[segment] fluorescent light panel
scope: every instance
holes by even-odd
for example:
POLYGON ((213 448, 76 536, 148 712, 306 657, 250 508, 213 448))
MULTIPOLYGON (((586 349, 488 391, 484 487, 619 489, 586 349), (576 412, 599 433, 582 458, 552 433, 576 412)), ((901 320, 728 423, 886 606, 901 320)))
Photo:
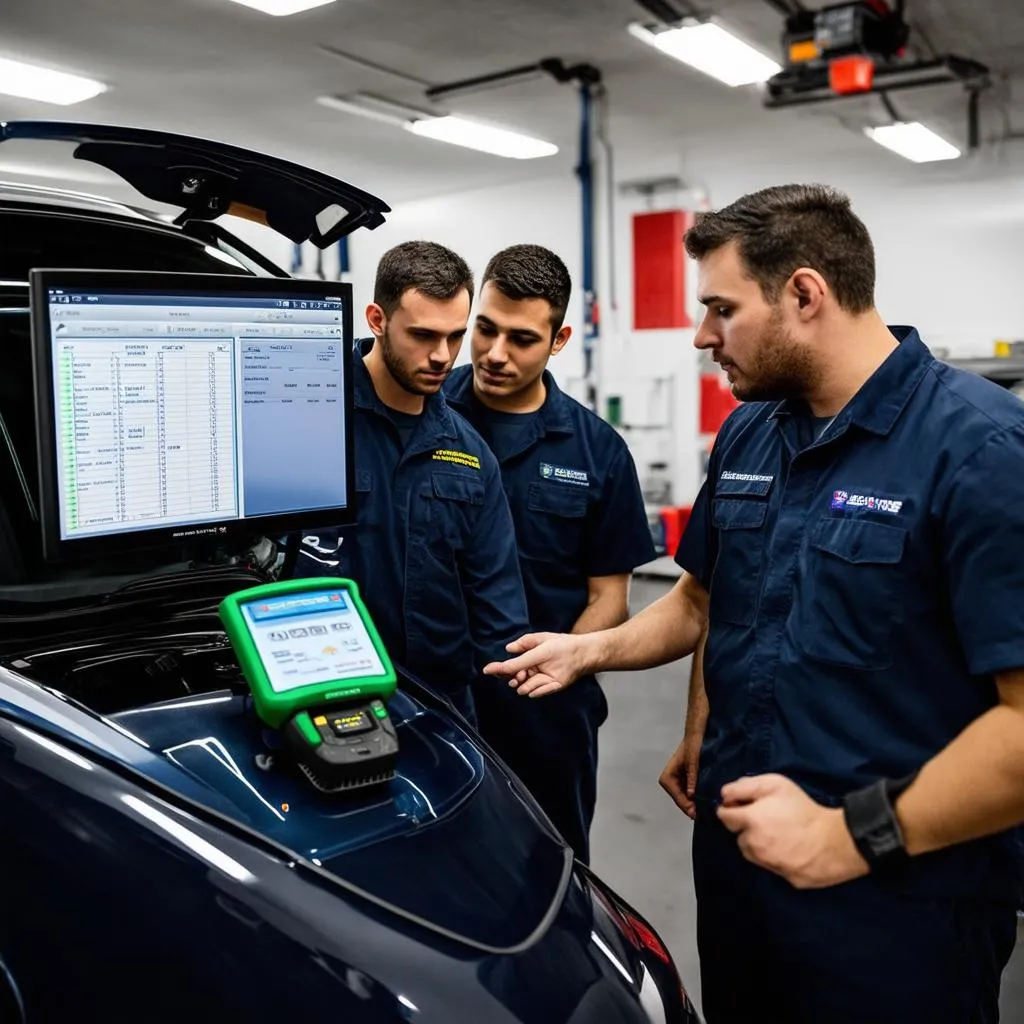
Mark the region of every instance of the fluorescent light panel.
POLYGON ((334 0, 231 0, 231 1, 254 9, 266 14, 274 16, 289 16, 334 2, 334 0))
POLYGON ((531 159, 553 155, 558 152, 558 146, 515 132, 450 115, 411 121, 403 126, 416 135, 513 159, 531 159))
POLYGON ((885 126, 873 128, 865 128, 865 132, 872 140, 906 159, 919 163, 955 159, 961 155, 961 151, 919 122, 901 122, 885 126))
POLYGON ((0 93, 7 95, 59 105, 70 105, 90 99, 106 90, 106 86, 98 81, 17 61, 0 58, 0 93))
POLYGON ((559 151, 556 145, 516 132, 452 115, 433 115, 428 111, 393 102, 370 94, 355 93, 347 96, 319 96, 316 101, 320 105, 403 128, 418 136, 465 147, 512 159, 531 159, 553 155, 559 151))
POLYGON ((653 32, 641 25, 631 24, 628 29, 631 35, 666 54, 732 87, 764 82, 782 70, 780 65, 715 23, 705 22, 685 25, 659 32, 653 32))
POLYGON ((316 103, 322 106, 400 127, 404 126, 413 120, 431 115, 397 104, 393 104, 365 94, 355 94, 348 96, 323 95, 316 98, 316 103))

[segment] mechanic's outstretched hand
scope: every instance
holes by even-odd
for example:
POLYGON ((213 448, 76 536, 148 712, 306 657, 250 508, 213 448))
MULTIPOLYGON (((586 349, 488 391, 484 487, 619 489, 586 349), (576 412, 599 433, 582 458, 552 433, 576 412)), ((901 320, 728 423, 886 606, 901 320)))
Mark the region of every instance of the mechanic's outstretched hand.
POLYGON ((523 636, 507 645, 505 650, 516 656, 503 662, 493 662, 484 667, 484 674, 506 677, 510 686, 516 688, 521 696, 542 697, 566 688, 588 671, 588 634, 531 633, 523 636))
POLYGON ((739 848, 746 859, 785 878, 797 889, 822 888, 848 881, 868 873, 868 865, 858 851, 847 828, 841 808, 830 808, 816 803, 796 784, 782 775, 769 774, 743 778, 723 787, 718 816, 728 829, 737 835, 739 848))

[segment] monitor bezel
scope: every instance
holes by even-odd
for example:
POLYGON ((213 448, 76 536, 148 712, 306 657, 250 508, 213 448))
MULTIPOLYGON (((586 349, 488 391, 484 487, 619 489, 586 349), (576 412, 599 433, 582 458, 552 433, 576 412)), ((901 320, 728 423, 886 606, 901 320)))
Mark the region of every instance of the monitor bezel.
POLYGON ((34 268, 29 273, 30 312, 40 503, 39 511, 44 559, 51 563, 79 562, 100 556, 163 551, 172 556, 188 550, 218 548, 240 549, 259 536, 276 537, 330 524, 340 526, 355 522, 355 469, 352 366, 353 334, 352 286, 347 283, 314 279, 205 273, 34 268), (342 303, 343 406, 346 425, 345 446, 347 506, 211 522, 68 539, 61 538, 58 475, 58 446, 53 390, 53 352, 48 292, 56 287, 69 291, 167 292, 255 297, 340 295, 342 303))

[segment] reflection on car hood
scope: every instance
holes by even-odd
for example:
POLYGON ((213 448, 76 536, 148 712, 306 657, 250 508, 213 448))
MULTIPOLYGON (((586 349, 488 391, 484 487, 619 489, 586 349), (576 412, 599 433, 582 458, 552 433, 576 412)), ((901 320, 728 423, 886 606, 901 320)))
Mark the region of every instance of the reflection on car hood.
POLYGON ((347 884, 456 936, 496 950, 526 945, 561 903, 571 870, 571 853, 538 819, 501 772, 484 757, 467 732, 399 691, 389 703, 401 748, 397 776, 388 785, 341 795, 320 793, 294 768, 276 733, 262 727, 244 698, 225 692, 149 705, 110 716, 110 720, 219 797, 218 805, 233 817, 325 869, 347 884))

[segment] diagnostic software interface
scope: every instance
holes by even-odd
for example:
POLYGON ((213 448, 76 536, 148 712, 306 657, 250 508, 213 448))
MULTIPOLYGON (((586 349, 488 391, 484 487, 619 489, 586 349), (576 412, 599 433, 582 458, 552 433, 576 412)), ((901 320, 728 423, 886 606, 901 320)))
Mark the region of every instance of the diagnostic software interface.
POLYGON ((253 600, 243 605, 242 611, 273 690, 283 692, 302 686, 332 681, 385 675, 385 668, 371 640, 365 624, 342 588, 253 600))
POLYGON ((344 347, 341 297, 298 295, 222 295, 176 293, 126 294, 48 289, 53 366, 61 536, 63 540, 346 506, 344 347))

